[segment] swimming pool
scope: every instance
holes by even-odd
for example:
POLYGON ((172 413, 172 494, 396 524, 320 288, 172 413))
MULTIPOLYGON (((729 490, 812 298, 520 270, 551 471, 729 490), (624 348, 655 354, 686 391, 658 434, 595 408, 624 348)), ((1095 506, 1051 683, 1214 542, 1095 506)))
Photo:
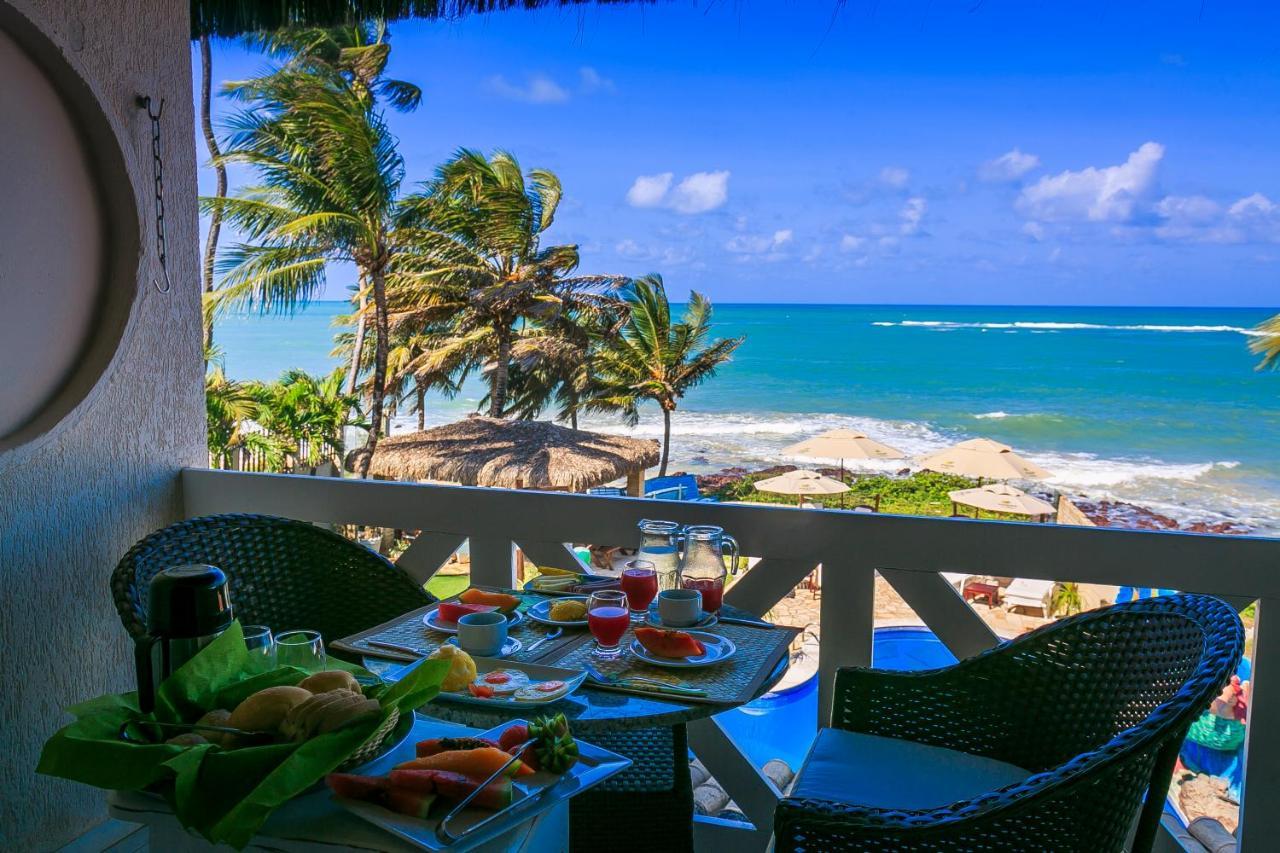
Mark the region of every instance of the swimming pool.
MULTIPOLYGON (((794 770, 799 768, 817 731, 818 697, 816 676, 787 689, 769 693, 750 703, 720 714, 716 718, 757 767, 774 758, 782 759, 794 770)), ((927 627, 886 627, 874 629, 872 663, 879 668, 912 671, 943 667, 956 662, 956 658, 927 627)))

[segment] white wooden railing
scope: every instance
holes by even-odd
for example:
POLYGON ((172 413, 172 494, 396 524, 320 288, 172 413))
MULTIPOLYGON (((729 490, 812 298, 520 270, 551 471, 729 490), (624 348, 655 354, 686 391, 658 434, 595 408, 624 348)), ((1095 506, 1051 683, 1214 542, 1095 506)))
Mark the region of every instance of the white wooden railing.
MULTIPOLYGON (((949 571, 1050 580, 1168 588, 1221 595, 1239 608, 1258 601, 1253 650, 1254 681, 1246 753, 1241 850, 1271 850, 1280 834, 1280 663, 1274 676, 1267 667, 1280 659, 1280 542, 1272 539, 867 514, 770 506, 711 504, 191 469, 183 471, 184 512, 189 516, 228 512, 259 512, 324 523, 345 523, 424 531, 398 563, 423 583, 468 539, 474 581, 510 586, 516 545, 538 565, 580 566, 564 542, 631 543, 642 517, 721 525, 738 539, 743 555, 762 559, 726 593, 727 602, 762 616, 817 566, 823 566, 819 663, 821 717, 829 717, 833 673, 838 666, 871 664, 875 575, 878 571, 957 657, 967 657, 1000 641, 939 572, 949 571)), ((699 817, 695 826, 699 850, 764 850, 779 792, 747 759, 715 720, 689 725, 692 748, 752 822, 752 827, 699 817)))

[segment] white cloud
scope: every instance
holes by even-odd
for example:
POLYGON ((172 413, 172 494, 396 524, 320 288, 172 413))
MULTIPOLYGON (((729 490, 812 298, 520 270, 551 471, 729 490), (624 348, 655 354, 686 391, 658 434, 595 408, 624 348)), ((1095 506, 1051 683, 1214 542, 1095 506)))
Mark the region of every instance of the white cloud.
POLYGON ((694 214, 712 210, 724 204, 727 199, 727 184, 731 173, 727 170, 712 172, 700 172, 692 174, 682 180, 672 191, 668 202, 670 207, 681 213, 694 214))
POLYGON ((794 234, 792 229, 779 229, 771 235, 765 234, 754 235, 748 234, 737 234, 730 238, 724 245, 725 250, 735 254, 771 261, 784 259, 783 247, 792 242, 794 234))
POLYGON ((1153 230, 1156 237, 1164 241, 1224 244, 1236 244, 1254 242, 1280 242, 1280 206, 1261 193, 1253 193, 1234 202, 1225 209, 1217 202, 1203 196, 1167 196, 1154 206, 1162 222, 1153 230))
POLYGON ((635 207, 655 207, 661 204, 671 186, 674 176, 670 171, 655 175, 637 177, 628 191, 626 197, 629 204, 635 207))
POLYGON ((692 214, 707 212, 723 205, 727 199, 727 187, 730 171, 724 170, 712 172, 699 172, 688 175, 673 187, 674 174, 670 172, 636 178, 627 194, 627 202, 635 207, 666 207, 681 213, 692 214))
POLYGON ((1008 182, 1016 180, 1040 165, 1039 157, 1033 154, 1023 153, 1016 147, 1010 151, 984 163, 979 167, 978 174, 979 179, 988 182, 1008 182))
POLYGON ((1132 221, 1156 188, 1157 170, 1166 149, 1157 142, 1147 142, 1134 151, 1123 164, 1100 168, 1091 166, 1079 171, 1066 171, 1054 176, 1046 176, 1022 190, 1017 205, 1022 212, 1033 218, 1045 221, 1064 221, 1077 220, 1123 222, 1132 221))
POLYGON ((861 249, 866 243, 866 238, 850 234, 844 234, 840 241, 840 250, 846 252, 852 252, 861 249))
POLYGON ((623 258, 630 260, 653 262, 664 267, 677 266, 687 263, 694 258, 693 250, 683 246, 649 246, 643 245, 630 238, 626 238, 617 243, 614 248, 616 253, 623 258))
POLYGON ((592 94, 601 92, 610 93, 616 92, 616 87, 613 81, 600 74, 594 67, 584 66, 579 69, 579 88, 585 94, 592 94))
POLYGON ((899 215, 900 221, 900 233, 904 235, 913 235, 919 232, 923 218, 927 210, 927 200, 919 195, 907 199, 899 215))
POLYGON ((880 182, 892 188, 899 189, 904 188, 910 179, 910 173, 907 169, 897 166, 886 166, 880 170, 879 178, 880 182))
POLYGON ((526 82, 522 85, 513 83, 501 75, 494 75, 487 80, 487 88, 493 93, 505 98, 536 104, 562 103, 570 99, 569 93, 549 76, 539 73, 527 75, 526 82))
POLYGON ((1029 221, 1023 225, 1021 231, 1036 241, 1043 241, 1045 234, 1045 229, 1040 223, 1033 221, 1029 221))

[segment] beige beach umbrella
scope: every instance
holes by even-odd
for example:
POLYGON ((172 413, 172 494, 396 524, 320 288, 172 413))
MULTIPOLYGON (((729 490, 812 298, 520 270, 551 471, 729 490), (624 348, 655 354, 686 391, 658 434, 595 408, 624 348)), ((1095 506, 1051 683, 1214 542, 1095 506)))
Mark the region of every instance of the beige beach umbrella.
POLYGON ((942 473, 954 474, 977 479, 998 480, 1017 479, 1042 480, 1051 477, 1051 473, 1022 458, 1007 445, 985 438, 964 441, 950 448, 920 459, 918 463, 924 469, 942 473))
POLYGON ((842 428, 831 430, 789 446, 781 451, 785 455, 812 458, 846 460, 888 460, 905 458, 906 454, 901 451, 870 438, 860 431, 842 428))
POLYGON ((1056 512, 1052 505, 1016 488, 1003 483, 998 483, 974 488, 949 492, 949 498, 953 503, 972 507, 977 509, 1012 514, 1034 516, 1047 516, 1056 512))
POLYGON ((801 469, 756 482, 754 486, 757 490, 776 494, 797 495, 802 499, 806 496, 841 494, 850 491, 850 487, 841 482, 815 471, 801 469))

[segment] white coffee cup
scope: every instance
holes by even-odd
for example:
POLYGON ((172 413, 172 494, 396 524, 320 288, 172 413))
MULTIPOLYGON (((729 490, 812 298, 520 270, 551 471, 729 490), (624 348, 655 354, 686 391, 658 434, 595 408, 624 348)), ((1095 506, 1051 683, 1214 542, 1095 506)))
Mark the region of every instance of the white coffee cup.
POLYGON ((494 656, 500 653, 507 638, 508 628, 508 619, 501 613, 492 611, 466 614, 458 620, 457 639, 458 645, 469 654, 481 656, 494 656))
POLYGON ((702 618, 702 596, 698 590, 684 589, 669 589, 660 591, 658 598, 658 611, 662 624, 677 627, 687 627, 695 624, 702 618))

